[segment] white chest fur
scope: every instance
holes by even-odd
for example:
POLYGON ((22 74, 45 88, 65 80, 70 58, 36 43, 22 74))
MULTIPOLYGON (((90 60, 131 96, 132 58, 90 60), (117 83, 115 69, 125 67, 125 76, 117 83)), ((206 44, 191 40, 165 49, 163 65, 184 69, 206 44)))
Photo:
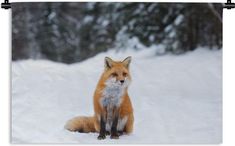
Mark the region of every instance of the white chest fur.
MULTIPOLYGON (((123 98, 123 95, 128 85, 128 79, 127 81, 126 79, 124 84, 119 84, 121 83, 116 82, 116 79, 112 78, 106 82, 106 86, 103 91, 102 94, 103 95, 100 101, 101 106, 107 108, 106 130, 109 131, 110 131, 112 123, 114 117, 113 116, 113 108, 116 107, 118 108, 122 102, 123 98)), ((122 120, 119 120, 118 123, 119 126, 120 124, 123 125, 123 124, 122 120)), ((120 126, 122 127, 124 126, 120 126)), ((118 129, 120 129, 119 127, 118 129)))
POLYGON ((117 82, 115 78, 111 78, 105 82, 106 86, 102 92, 102 97, 100 101, 100 103, 102 106, 103 107, 112 106, 110 107, 114 106, 119 107, 122 101, 122 97, 124 93, 124 92, 127 87, 129 83, 130 82, 126 79, 124 83, 125 84, 119 84, 121 83, 117 82))
POLYGON ((106 87, 103 91, 103 97, 101 99, 101 105, 104 107, 111 107, 109 106, 113 107, 114 106, 119 107, 121 103, 121 101, 124 91, 125 90, 120 87, 106 87))

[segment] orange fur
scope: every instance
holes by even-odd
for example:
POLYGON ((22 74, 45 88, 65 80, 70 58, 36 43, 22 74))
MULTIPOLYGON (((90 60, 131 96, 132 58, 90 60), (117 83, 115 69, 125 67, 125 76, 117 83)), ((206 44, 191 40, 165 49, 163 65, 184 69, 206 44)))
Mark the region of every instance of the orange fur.
POLYGON ((94 119, 95 121, 94 117, 85 117, 79 116, 81 117, 76 117, 70 120, 66 123, 65 128, 69 130, 70 131, 74 131, 75 133, 75 131, 87 133, 90 132, 96 132, 94 125, 94 119))
MULTIPOLYGON (((100 130, 100 117, 101 115, 105 115, 107 111, 106 110, 100 103, 100 101, 103 96, 103 92, 106 86, 106 82, 110 77, 111 76, 115 75, 116 81, 123 80, 126 78, 131 79, 129 72, 129 66, 130 60, 127 60, 128 58, 123 61, 114 61, 109 58, 105 58, 105 69, 97 85, 94 95, 93 99, 94 109, 94 116, 92 117, 76 117, 68 121, 66 125, 65 124, 65 128, 71 131, 88 132, 99 132, 100 130)), ((133 126, 134 118, 132 105, 126 88, 123 93, 121 99, 122 97, 122 103, 121 101, 120 105, 117 110, 120 118, 123 119, 121 118, 127 117, 127 121, 124 128, 124 132, 128 134, 132 132, 133 130, 133 126)))

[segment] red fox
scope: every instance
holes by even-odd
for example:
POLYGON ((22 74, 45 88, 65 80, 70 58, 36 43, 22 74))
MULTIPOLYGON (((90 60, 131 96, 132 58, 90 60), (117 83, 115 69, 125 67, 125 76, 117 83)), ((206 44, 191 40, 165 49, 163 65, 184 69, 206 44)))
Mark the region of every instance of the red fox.
POLYGON ((132 105, 127 90, 131 80, 129 69, 130 64, 131 60, 130 56, 122 61, 113 61, 110 57, 105 57, 105 69, 99 81, 95 91, 93 99, 94 107, 94 117, 88 117, 82 116, 76 117, 70 120, 66 123, 65 128, 71 131, 77 131, 82 133, 95 132, 99 132, 99 136, 97 138, 100 140, 105 139, 107 135, 111 134, 110 139, 118 139, 124 132, 128 134, 132 132, 133 128, 134 118, 132 105))

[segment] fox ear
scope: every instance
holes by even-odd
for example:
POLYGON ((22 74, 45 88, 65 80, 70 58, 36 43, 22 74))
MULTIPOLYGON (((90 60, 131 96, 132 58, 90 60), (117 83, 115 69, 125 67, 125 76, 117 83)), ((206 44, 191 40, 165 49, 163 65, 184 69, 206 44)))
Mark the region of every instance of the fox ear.
POLYGON ((122 61, 123 65, 127 68, 129 68, 129 66, 131 62, 131 56, 128 57, 122 61))
POLYGON ((112 66, 113 60, 111 58, 107 57, 105 57, 105 68, 110 69, 112 66))

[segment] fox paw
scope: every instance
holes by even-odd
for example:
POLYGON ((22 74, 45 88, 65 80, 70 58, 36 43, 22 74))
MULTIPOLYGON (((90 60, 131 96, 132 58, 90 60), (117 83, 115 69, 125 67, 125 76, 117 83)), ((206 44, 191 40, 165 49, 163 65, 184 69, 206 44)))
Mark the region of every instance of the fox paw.
POLYGON ((108 131, 107 130, 105 134, 107 135, 110 135, 110 132, 108 131))
POLYGON ((120 136, 124 134, 123 131, 118 131, 118 135, 120 136))
POLYGON ((119 139, 119 135, 117 134, 113 134, 109 137, 112 139, 119 139))
POLYGON ((99 140, 102 140, 106 138, 106 136, 104 135, 100 135, 96 138, 99 140))

